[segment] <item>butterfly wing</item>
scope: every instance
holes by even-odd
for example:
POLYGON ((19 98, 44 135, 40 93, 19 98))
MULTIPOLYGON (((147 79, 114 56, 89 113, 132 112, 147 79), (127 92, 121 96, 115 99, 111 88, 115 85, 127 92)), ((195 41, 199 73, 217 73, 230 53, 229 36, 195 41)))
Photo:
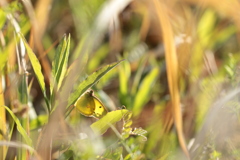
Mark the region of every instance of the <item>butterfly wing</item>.
POLYGON ((108 111, 107 110, 103 104, 99 99, 94 96, 94 98, 93 96, 95 105, 94 117, 99 118, 100 118, 107 114, 108 111))
POLYGON ((76 101, 75 106, 80 113, 84 115, 89 117, 94 116, 95 106, 94 98, 93 97, 91 93, 87 92, 84 94, 76 101))

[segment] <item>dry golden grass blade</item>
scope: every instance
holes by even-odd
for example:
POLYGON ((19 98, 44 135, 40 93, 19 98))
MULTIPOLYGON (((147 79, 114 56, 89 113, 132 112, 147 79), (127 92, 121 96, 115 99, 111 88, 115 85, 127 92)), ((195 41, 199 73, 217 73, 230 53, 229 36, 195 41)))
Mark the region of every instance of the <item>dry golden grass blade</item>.
MULTIPOLYGON (((6 133, 6 112, 4 107, 0 107, 0 132, 1 130, 0 139, 1 141, 5 140, 4 137, 4 136, 6 133)), ((0 73, 0 106, 4 106, 4 98, 2 84, 2 77, 0 73)), ((5 159, 7 148, 6 146, 1 146, 0 149, 0 158, 1 160, 5 159)))
POLYGON ((173 114, 174 120, 178 135, 179 142, 182 149, 189 159, 189 155, 188 150, 186 146, 184 137, 183 133, 182 122, 182 117, 180 105, 180 100, 178 84, 178 64, 175 45, 174 42, 174 37, 173 32, 166 9, 163 3, 164 2, 160 2, 157 0, 153 0, 153 5, 155 8, 156 13, 159 20, 162 31, 165 50, 166 63, 167 67, 167 74, 168 80, 171 99, 173 110, 173 114))

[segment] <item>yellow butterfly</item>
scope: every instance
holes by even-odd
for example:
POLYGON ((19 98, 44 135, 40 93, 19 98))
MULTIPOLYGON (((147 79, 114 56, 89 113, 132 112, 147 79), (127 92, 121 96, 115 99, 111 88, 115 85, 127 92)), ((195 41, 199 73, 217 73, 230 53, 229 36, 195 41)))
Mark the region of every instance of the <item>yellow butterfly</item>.
POLYGON ((80 113, 88 117, 102 118, 103 116, 107 114, 108 111, 107 110, 103 104, 98 98, 94 96, 94 94, 93 90, 89 90, 91 91, 88 91, 78 98, 78 99, 74 105, 80 113))

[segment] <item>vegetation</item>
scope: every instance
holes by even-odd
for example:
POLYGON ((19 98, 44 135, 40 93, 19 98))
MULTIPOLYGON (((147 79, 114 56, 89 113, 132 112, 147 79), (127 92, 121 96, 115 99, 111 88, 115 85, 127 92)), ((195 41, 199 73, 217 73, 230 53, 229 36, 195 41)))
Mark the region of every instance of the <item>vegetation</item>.
POLYGON ((239 37, 240 25, 239 14, 240 2, 233 0, 226 0, 219 2, 215 0, 204 1, 200 0, 165 1, 153 0, 117 0, 105 1, 101 0, 37 1, 10 1, 0 0, 0 134, 0 159, 120 159, 124 160, 157 159, 161 160, 170 159, 203 159, 240 159, 239 140, 240 125, 239 110, 239 37))

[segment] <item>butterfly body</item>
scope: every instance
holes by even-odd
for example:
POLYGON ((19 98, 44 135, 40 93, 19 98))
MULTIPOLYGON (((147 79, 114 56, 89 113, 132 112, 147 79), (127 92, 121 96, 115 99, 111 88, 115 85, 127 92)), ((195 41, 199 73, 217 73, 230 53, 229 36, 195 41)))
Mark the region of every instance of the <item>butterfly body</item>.
POLYGON ((107 114, 107 112, 108 112, 103 104, 98 98, 94 96, 94 92, 91 90, 89 91, 88 91, 78 98, 78 99, 75 104, 74 104, 78 111, 82 114, 88 117, 102 118, 103 116, 107 114))

